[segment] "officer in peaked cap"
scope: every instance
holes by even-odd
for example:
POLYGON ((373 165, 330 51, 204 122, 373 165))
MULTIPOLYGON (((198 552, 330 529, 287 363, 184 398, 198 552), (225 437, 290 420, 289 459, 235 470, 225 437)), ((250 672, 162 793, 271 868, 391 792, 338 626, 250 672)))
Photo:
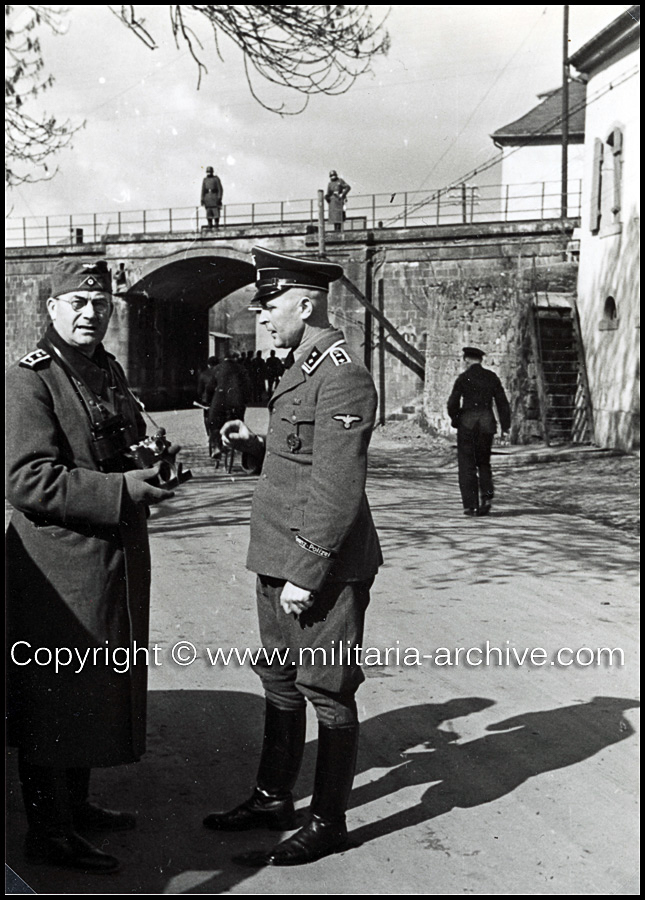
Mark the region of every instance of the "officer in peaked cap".
POLYGON ((510 405, 498 376, 482 366, 484 351, 474 347, 464 347, 462 352, 466 370, 456 378, 447 406, 452 425, 457 429, 459 484, 465 516, 486 516, 491 512, 494 489, 490 460, 494 435, 497 429, 497 423, 492 408, 494 399, 503 433, 509 431, 511 423, 510 405))
POLYGON ((276 296, 290 288, 307 288, 327 293, 331 282, 338 280, 343 274, 343 268, 337 264, 320 260, 302 259, 277 253, 257 246, 252 252, 257 275, 255 301, 265 302, 270 296, 276 296))
POLYGON ((88 800, 91 768, 135 762, 145 750, 147 667, 139 665, 120 673, 101 656, 114 648, 148 645, 150 562, 146 521, 147 506, 173 495, 146 482, 155 472, 154 468, 127 472, 118 446, 109 460, 108 425, 118 423, 126 447, 145 436, 145 425, 121 367, 102 345, 112 315, 111 274, 105 261, 76 259, 59 262, 52 275, 52 296, 46 301, 51 324, 36 347, 6 372, 6 438, 7 497, 14 509, 7 533, 8 743, 18 748, 18 766, 28 825, 24 851, 29 861, 92 872, 113 871, 119 861, 87 841, 87 833, 128 830, 136 825, 133 814, 99 808, 88 800), (41 662, 46 650, 53 656, 61 647, 88 664, 68 667, 61 648, 61 667, 41 662), (99 432, 104 435, 101 456, 96 449, 99 432), (33 660, 38 648, 44 648, 37 665, 33 660))
POLYGON ((257 574, 257 603, 261 640, 267 656, 254 667, 262 681, 266 699, 264 737, 255 790, 250 798, 230 812, 210 814, 203 822, 210 829, 235 831, 261 827, 276 831, 296 828, 292 791, 299 773, 305 739, 305 699, 313 703, 318 721, 318 753, 310 820, 296 834, 271 849, 247 854, 236 861, 250 866, 306 864, 345 847, 347 840, 345 815, 353 780, 358 743, 358 722, 355 692, 364 678, 354 649, 361 645, 370 588, 382 558, 365 491, 368 446, 375 420, 377 397, 371 375, 329 321, 327 298, 330 285, 344 274, 341 266, 326 261, 302 259, 255 247, 253 254, 257 271, 257 299, 262 305, 260 321, 267 329, 276 348, 289 348, 294 358, 269 401, 270 421, 266 439, 256 436, 241 420, 225 423, 221 433, 226 444, 244 451, 260 476, 254 493, 247 567, 257 574))

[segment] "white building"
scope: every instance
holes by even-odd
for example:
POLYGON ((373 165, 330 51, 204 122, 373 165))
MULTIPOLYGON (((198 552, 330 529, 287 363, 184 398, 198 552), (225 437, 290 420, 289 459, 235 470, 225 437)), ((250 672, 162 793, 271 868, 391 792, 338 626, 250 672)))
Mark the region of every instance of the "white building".
MULTIPOLYGON (((512 220, 561 217, 562 107, 562 87, 537 95, 541 102, 522 117, 496 130, 491 136, 495 144, 503 153, 501 168, 503 218, 512 220)), ((585 100, 586 86, 580 82, 573 81, 569 84, 568 149, 568 215, 579 216, 581 184, 583 172, 585 121, 585 100)))
POLYGON ((587 80, 587 101, 578 287, 578 304, 594 419, 595 440, 599 445, 630 450, 639 444, 640 407, 639 392, 640 285, 639 270, 640 209, 640 136, 639 73, 640 6, 635 6, 620 16, 571 56, 570 62, 587 80))

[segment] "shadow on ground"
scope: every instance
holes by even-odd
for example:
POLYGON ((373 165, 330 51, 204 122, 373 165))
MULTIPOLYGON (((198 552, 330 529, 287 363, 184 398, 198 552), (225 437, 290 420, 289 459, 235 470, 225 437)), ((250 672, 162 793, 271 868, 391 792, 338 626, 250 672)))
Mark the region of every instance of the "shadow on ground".
MULTIPOLYGON (((8 863, 36 893, 225 893, 255 873, 232 864, 230 856, 248 849, 271 846, 277 835, 259 831, 240 834, 213 834, 200 825, 205 813, 234 805, 244 798, 253 782, 261 738, 264 700, 254 694, 225 691, 172 691, 150 693, 149 750, 142 764, 94 771, 93 797, 104 805, 138 810, 138 830, 97 840, 98 846, 122 859, 122 871, 109 876, 93 876, 24 864, 20 853, 25 824, 17 782, 15 753, 10 753, 8 772, 8 863)), ((381 714, 363 722, 356 788, 352 794, 350 824, 360 806, 391 797, 410 785, 427 788, 418 803, 384 818, 376 818, 351 832, 353 847, 435 818, 456 807, 473 808, 509 794, 531 777, 578 763, 634 733, 623 712, 639 705, 636 700, 597 696, 588 702, 555 709, 521 714, 489 726, 484 735, 461 745, 452 721, 495 705, 489 698, 460 698, 443 703, 409 706, 381 714), (385 768, 389 771, 369 782, 367 773, 385 768)), ((297 797, 305 800, 311 788, 317 742, 308 742, 297 797)))

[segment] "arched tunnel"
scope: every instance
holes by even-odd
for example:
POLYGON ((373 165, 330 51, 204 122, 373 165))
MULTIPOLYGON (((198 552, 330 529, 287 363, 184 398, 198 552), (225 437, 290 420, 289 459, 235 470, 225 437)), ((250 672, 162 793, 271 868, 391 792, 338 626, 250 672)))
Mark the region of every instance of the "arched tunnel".
POLYGON ((255 281, 255 271, 249 256, 235 251, 216 252, 207 255, 202 250, 183 252, 180 257, 153 261, 142 268, 126 292, 118 296, 111 331, 110 347, 124 363, 131 386, 150 410, 189 407, 196 396, 196 371, 204 365, 208 355, 209 309, 228 295, 255 281))

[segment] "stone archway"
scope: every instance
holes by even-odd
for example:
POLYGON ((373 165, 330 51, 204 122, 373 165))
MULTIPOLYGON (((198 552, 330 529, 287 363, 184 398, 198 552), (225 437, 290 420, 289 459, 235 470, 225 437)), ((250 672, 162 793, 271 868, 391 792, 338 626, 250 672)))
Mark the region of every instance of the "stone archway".
POLYGON ((124 363, 131 386, 150 410, 190 406, 196 395, 196 370, 202 366, 208 354, 209 309, 230 294, 255 281, 254 268, 248 255, 234 250, 200 248, 149 261, 138 268, 134 260, 129 267, 130 286, 124 294, 118 295, 109 344, 124 363))

